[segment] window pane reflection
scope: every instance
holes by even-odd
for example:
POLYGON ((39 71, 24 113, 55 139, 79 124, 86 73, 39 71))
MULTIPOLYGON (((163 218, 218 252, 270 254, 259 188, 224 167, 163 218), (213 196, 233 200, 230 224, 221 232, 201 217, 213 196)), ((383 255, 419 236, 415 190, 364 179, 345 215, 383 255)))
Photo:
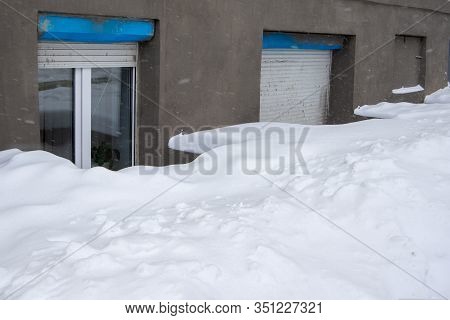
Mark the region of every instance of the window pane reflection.
POLYGON ((91 147, 92 167, 101 166, 113 170, 119 170, 128 167, 132 165, 132 77, 132 68, 97 68, 92 70, 92 118, 91 147))
POLYGON ((73 124, 74 116, 73 69, 40 69, 38 74, 39 80, 39 100, 40 122, 40 136, 42 149, 69 160, 74 161, 74 128, 73 124))

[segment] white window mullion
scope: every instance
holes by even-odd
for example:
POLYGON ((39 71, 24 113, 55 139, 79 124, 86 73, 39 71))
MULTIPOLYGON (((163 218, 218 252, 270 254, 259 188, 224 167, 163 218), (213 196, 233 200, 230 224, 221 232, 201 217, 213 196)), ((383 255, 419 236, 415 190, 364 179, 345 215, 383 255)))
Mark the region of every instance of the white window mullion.
POLYGON ((74 161, 76 166, 80 168, 87 169, 91 168, 92 163, 91 159, 92 111, 91 113, 92 95, 92 73, 91 68, 133 68, 132 80, 130 84, 132 88, 131 104, 132 112, 131 127, 132 132, 131 161, 132 165, 138 164, 138 156, 139 150, 136 144, 138 142, 136 138, 137 133, 136 110, 137 101, 136 90, 137 82, 139 77, 137 68, 138 54, 138 43, 116 44, 98 44, 76 43, 67 44, 51 42, 40 42, 38 45, 38 67, 44 69, 50 69, 54 68, 71 69, 74 71, 74 89, 73 140, 74 161))
POLYGON ((81 71, 81 105, 82 103, 81 113, 81 168, 86 169, 91 168, 91 68, 82 68, 81 71))

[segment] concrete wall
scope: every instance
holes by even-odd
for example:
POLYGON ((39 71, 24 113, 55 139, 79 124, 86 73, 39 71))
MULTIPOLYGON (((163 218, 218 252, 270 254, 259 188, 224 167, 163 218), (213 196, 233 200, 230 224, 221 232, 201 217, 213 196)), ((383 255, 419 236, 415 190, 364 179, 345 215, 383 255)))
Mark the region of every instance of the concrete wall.
MULTIPOLYGON (((263 31, 278 31, 346 35, 350 41, 343 55, 335 57, 339 63, 332 72, 347 71, 332 87, 340 89, 332 93, 332 106, 330 122, 339 123, 357 120, 351 113, 355 106, 390 99, 394 81, 395 36, 399 34, 426 37, 426 71, 425 78, 426 94, 446 85, 450 31, 450 4, 433 13, 444 1, 394 0, 322 0, 116 0, 38 0, 32 1, 6 0, 7 5, 0 3, 0 150, 15 147, 27 150, 39 148, 39 128, 36 48, 37 44, 36 20, 39 11, 55 12, 73 14, 136 17, 158 20, 158 35, 152 42, 142 46, 139 76, 138 114, 140 162, 155 162, 144 156, 151 148, 153 125, 170 127, 185 126, 197 129, 203 126, 219 126, 258 121, 259 99, 260 63, 263 31)), ((163 146, 173 132, 168 132, 160 136, 163 146)))

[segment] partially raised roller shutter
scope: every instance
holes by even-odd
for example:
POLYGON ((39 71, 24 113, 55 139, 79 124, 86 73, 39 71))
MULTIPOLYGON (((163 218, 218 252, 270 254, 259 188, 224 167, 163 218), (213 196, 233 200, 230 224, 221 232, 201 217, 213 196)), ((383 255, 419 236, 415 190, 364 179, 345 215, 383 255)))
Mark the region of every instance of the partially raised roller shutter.
POLYGON ((268 49, 262 51, 260 121, 265 122, 281 122, 314 125, 325 123, 327 117, 330 85, 329 85, 332 57, 332 50, 285 49, 268 49))
POLYGON ((38 68, 96 68, 119 67, 136 67, 137 61, 137 44, 118 43, 112 44, 96 44, 74 43, 40 42, 38 45, 38 68))

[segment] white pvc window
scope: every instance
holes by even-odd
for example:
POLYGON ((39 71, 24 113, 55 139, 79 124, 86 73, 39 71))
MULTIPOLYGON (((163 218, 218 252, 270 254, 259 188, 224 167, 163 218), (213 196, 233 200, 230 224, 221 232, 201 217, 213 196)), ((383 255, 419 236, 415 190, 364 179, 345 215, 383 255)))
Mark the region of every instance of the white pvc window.
POLYGON ((135 105, 135 88, 137 50, 131 51, 136 45, 123 45, 123 51, 119 51, 121 45, 95 45, 79 44, 78 49, 82 48, 84 56, 77 48, 66 49, 60 44, 40 44, 38 56, 39 64, 39 105, 41 117, 41 141, 43 149, 73 161, 79 168, 88 168, 100 166, 113 170, 119 170, 134 165, 134 127, 135 105), (112 52, 107 50, 113 46, 112 52), (117 57, 112 59, 106 56, 117 57), (79 62, 81 67, 76 67, 79 62))

